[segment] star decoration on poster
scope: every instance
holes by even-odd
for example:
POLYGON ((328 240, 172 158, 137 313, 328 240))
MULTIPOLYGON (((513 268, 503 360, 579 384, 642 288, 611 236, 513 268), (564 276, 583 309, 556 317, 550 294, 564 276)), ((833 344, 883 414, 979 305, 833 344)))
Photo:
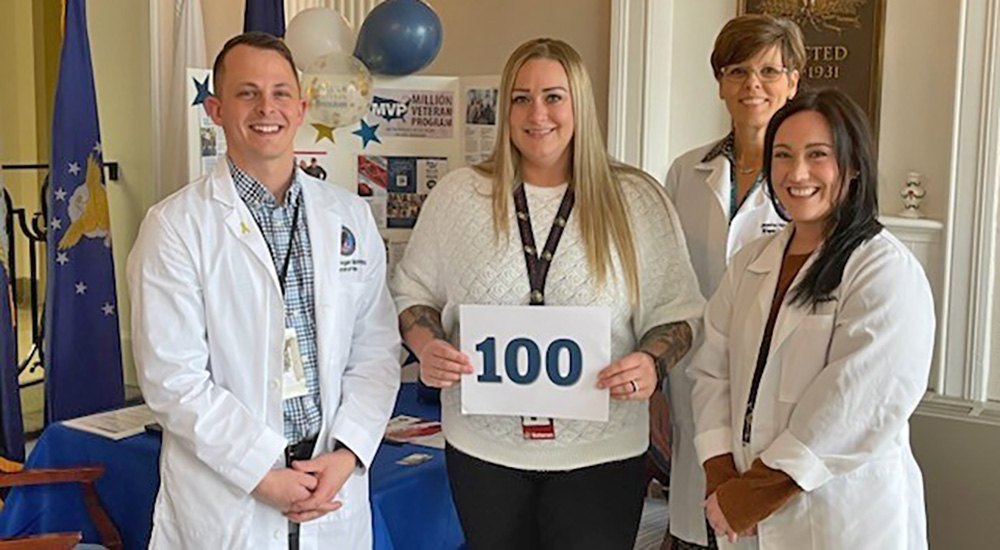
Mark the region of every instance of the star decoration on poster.
POLYGON ((311 126, 317 131, 317 135, 315 139, 315 143, 317 143, 324 139, 328 139, 331 143, 336 144, 333 133, 336 128, 319 123, 312 123, 311 126))
POLYGON ((351 133, 361 138, 363 142, 363 149, 366 148, 370 141, 374 141, 377 143, 382 143, 376 133, 380 125, 379 124, 371 125, 367 124, 365 120, 360 120, 361 128, 351 133))
POLYGON ((212 95, 212 93, 209 88, 209 82, 210 76, 206 76, 204 81, 200 82, 195 78, 191 79, 193 80, 197 90, 196 96, 191 106, 196 106, 204 103, 205 100, 212 95))

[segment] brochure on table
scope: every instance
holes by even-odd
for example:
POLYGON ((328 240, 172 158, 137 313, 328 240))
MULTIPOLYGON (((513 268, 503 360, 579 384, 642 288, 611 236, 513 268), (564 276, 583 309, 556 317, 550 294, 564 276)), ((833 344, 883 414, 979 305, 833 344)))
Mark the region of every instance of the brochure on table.
MULTIPOLYGON (((408 76, 396 78, 374 78, 373 102, 363 120, 347 127, 334 129, 308 121, 300 128, 295 140, 296 162, 306 172, 336 184, 364 198, 370 205, 386 246, 390 271, 401 258, 423 202, 438 180, 451 170, 482 161, 491 153, 496 134, 499 76, 472 77, 408 76)), ((222 129, 213 123, 201 105, 211 81, 211 70, 189 69, 189 167, 193 178, 209 173, 225 155, 226 145, 222 129)))
POLYGON ((71 428, 99 435, 114 440, 118 440, 144 432, 147 426, 152 426, 156 422, 148 405, 142 404, 94 414, 67 420, 62 423, 71 428))

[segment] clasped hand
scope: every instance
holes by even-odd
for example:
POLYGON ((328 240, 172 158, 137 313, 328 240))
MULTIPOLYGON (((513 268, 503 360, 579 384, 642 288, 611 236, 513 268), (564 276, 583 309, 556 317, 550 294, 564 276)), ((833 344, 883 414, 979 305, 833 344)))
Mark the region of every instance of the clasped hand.
POLYGON ((291 468, 280 468, 269 471, 253 491, 253 496, 262 502, 279 510, 290 520, 300 523, 315 519, 341 508, 343 503, 334 499, 357 465, 357 458, 349 449, 343 448, 332 452, 323 454, 311 460, 294 461, 291 468))
POLYGON ((756 535, 756 527, 753 527, 749 530, 739 534, 731 527, 722 510, 718 502, 717 493, 713 493, 704 503, 707 520, 715 532, 717 537, 724 537, 731 543, 735 543, 741 537, 750 537, 756 535))

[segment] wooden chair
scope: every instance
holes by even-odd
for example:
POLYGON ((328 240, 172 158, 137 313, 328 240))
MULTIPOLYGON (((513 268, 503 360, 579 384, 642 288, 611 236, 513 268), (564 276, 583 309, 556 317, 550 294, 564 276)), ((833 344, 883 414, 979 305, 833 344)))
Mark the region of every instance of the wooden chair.
MULTIPOLYGON (((94 485, 104 472, 104 465, 50 469, 29 469, 13 473, 0 473, 0 487, 29 486, 62 483, 81 483, 85 505, 89 515, 100 535, 102 545, 109 550, 122 550, 122 542, 119 532, 101 505, 94 485)), ((46 534, 0 540, 0 550, 66 550, 74 548, 82 540, 82 533, 67 533, 46 534)))

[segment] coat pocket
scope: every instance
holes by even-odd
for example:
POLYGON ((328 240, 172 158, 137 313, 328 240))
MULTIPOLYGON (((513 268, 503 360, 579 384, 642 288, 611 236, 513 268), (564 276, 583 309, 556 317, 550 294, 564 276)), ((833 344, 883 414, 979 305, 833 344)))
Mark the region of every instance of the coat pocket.
POLYGON ((779 401, 787 403, 797 403, 802 395, 827 363, 827 356, 834 324, 834 315, 810 315, 803 319, 790 337, 781 359, 782 363, 779 390, 779 401))

